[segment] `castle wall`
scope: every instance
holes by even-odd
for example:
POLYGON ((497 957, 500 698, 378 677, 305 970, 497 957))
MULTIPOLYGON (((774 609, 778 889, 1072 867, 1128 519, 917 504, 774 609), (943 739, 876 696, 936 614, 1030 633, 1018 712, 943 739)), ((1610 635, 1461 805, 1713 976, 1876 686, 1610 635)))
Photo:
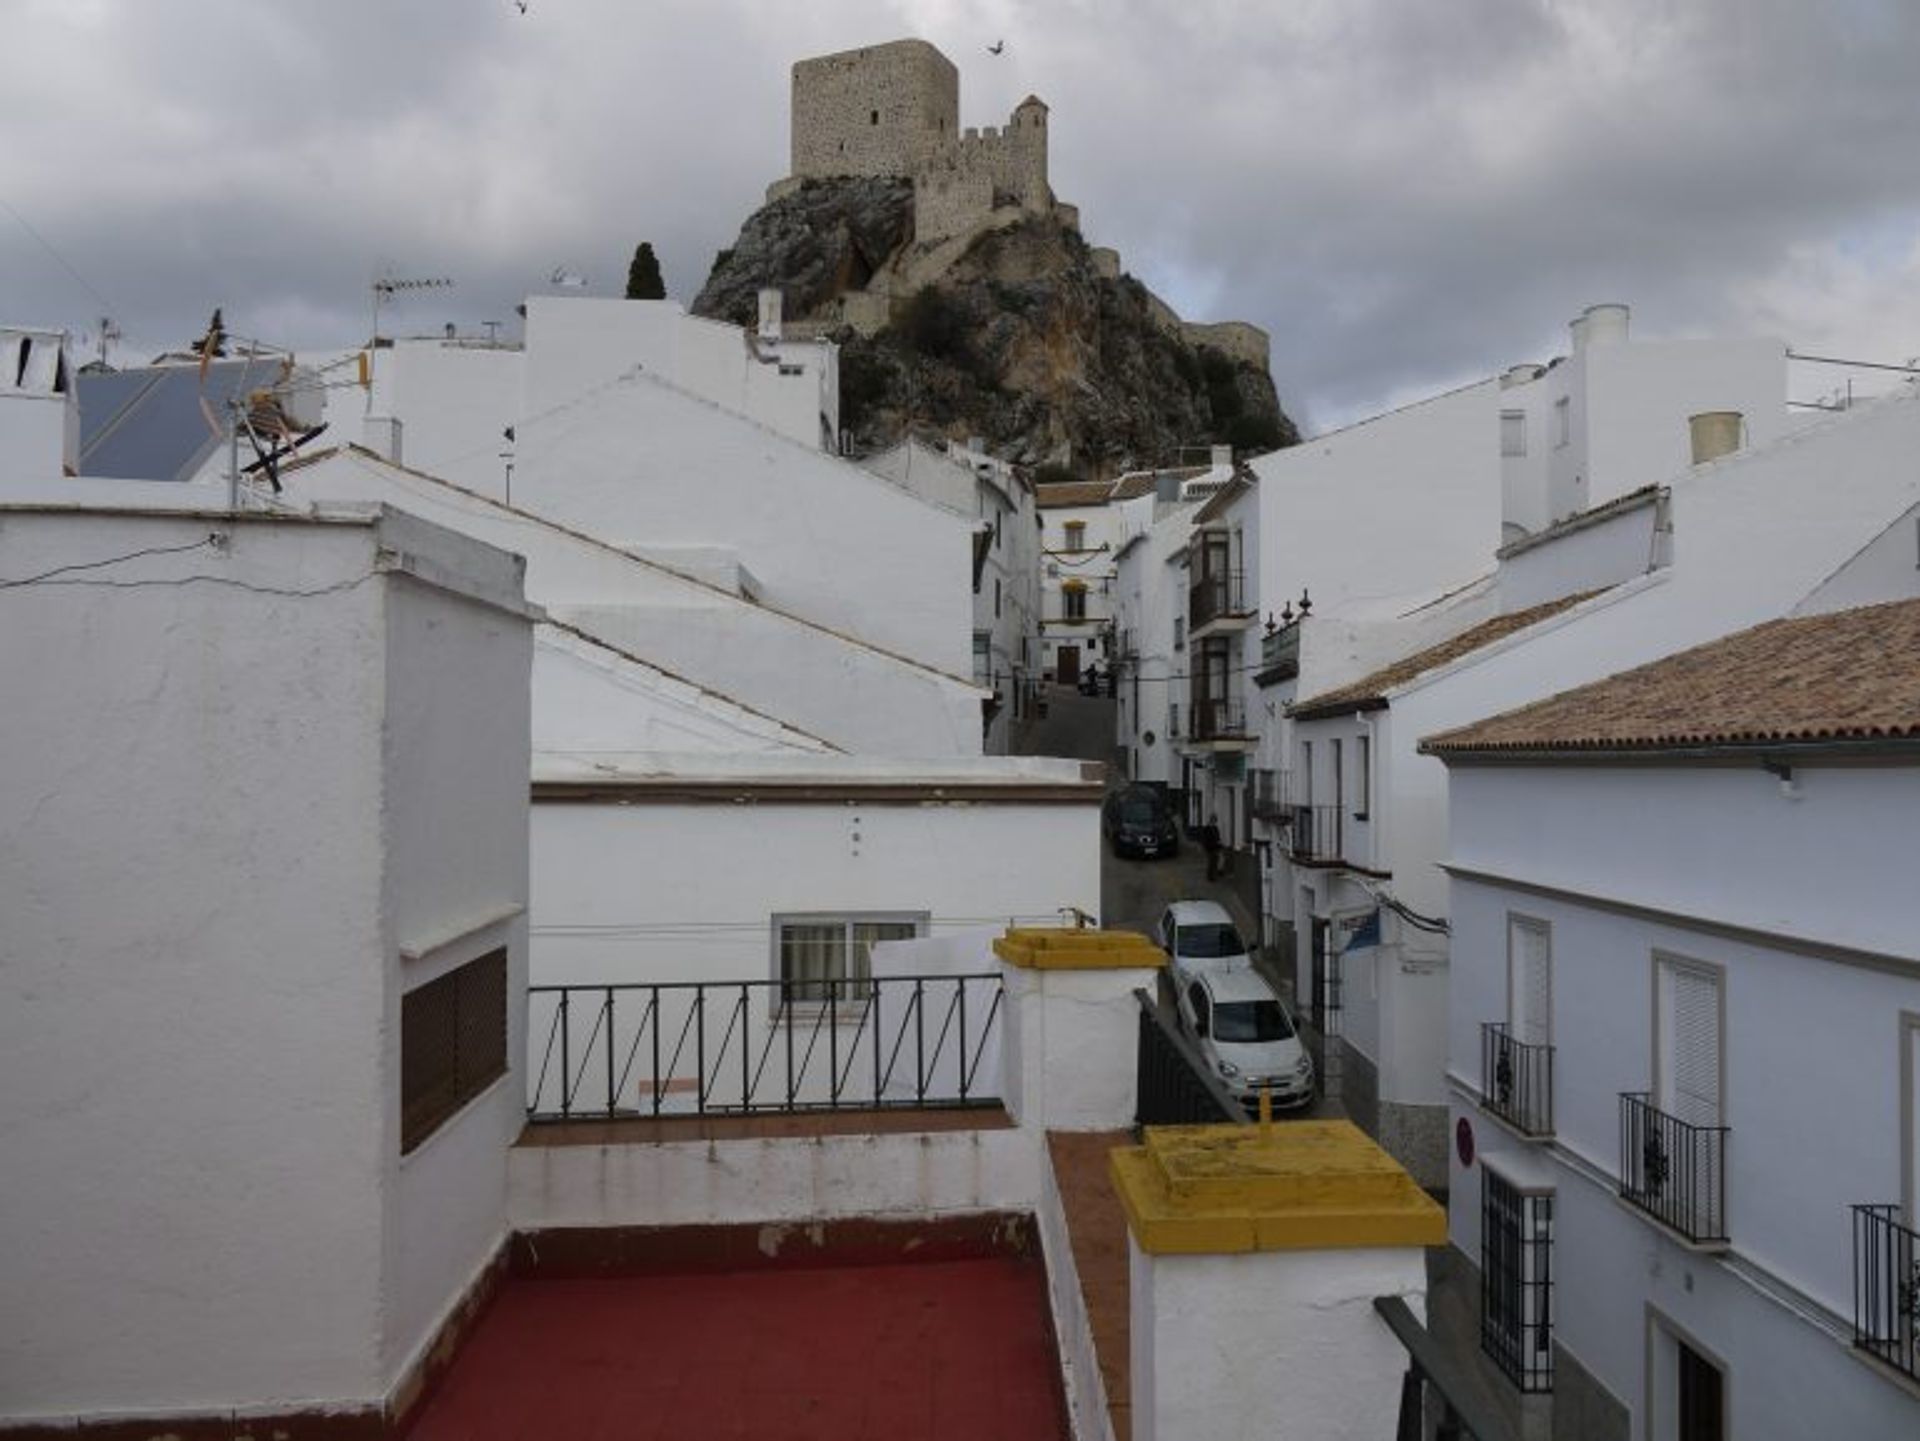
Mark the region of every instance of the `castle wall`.
POLYGON ((1213 323, 1182 322, 1180 331, 1189 344, 1214 348, 1241 362, 1265 370, 1269 364, 1270 340, 1268 333, 1259 327, 1246 322, 1230 321, 1213 323))
POLYGON ((925 160, 956 142, 958 129, 958 71, 944 55, 925 41, 907 40, 798 61, 792 68, 791 174, 799 178, 838 176, 911 176, 925 160))
POLYGON ((1018 106, 1005 129, 966 130, 955 143, 932 154, 915 170, 915 239, 924 245, 971 229, 984 221, 998 204, 1010 203, 1031 214, 1046 214, 1053 203, 1047 176, 1047 108, 1035 99, 1018 106))

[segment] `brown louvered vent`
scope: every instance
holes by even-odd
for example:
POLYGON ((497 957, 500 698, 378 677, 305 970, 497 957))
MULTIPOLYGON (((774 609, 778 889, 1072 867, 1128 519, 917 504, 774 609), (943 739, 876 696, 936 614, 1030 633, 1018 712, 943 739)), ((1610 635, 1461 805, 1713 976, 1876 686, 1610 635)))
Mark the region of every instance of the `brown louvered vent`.
POLYGON ((501 947, 403 995, 402 1004, 402 1154, 412 1151, 471 1099, 506 1071, 507 951, 501 947))

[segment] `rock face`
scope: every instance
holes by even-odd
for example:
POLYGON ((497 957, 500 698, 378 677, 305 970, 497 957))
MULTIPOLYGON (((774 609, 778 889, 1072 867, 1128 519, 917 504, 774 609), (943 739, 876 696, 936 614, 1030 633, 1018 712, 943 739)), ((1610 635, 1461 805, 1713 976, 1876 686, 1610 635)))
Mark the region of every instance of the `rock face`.
POLYGON ((1023 463, 1061 462, 1087 478, 1182 462, 1181 448, 1227 441, 1246 454, 1296 442, 1264 365, 1185 336, 1179 323, 1138 281, 1096 263, 1093 251, 1061 217, 1007 211, 973 234, 932 247, 914 244, 912 182, 870 177, 810 181, 749 217, 734 248, 720 253, 693 312, 750 326, 761 286, 782 289, 786 318, 840 342, 842 424, 860 452, 890 446, 910 429, 985 438, 994 454, 1023 463))

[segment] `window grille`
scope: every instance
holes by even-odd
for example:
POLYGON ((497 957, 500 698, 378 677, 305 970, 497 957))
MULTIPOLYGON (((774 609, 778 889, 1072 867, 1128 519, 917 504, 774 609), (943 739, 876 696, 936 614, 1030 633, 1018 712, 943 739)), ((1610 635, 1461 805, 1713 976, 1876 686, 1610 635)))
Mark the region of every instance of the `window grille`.
POLYGON ((1492 1169, 1482 1167, 1482 1349, 1523 1392, 1549 1391, 1552 1385, 1552 1239, 1553 1195, 1520 1191, 1492 1169))

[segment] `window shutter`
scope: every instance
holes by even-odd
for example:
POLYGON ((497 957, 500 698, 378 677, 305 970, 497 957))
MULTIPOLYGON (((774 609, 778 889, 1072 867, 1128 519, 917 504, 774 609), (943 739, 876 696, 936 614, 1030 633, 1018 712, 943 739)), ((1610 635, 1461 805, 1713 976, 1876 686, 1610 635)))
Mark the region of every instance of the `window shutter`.
POLYGON ((1692 967, 1662 963, 1667 978, 1666 1049, 1667 1064, 1660 1107, 1691 1125, 1718 1126, 1722 1119, 1719 986, 1714 975, 1692 967))
POLYGON ((1548 936, 1545 927, 1515 918, 1510 923, 1510 1027, 1515 1039, 1525 1045, 1545 1045, 1551 1041, 1551 1002, 1548 936))

